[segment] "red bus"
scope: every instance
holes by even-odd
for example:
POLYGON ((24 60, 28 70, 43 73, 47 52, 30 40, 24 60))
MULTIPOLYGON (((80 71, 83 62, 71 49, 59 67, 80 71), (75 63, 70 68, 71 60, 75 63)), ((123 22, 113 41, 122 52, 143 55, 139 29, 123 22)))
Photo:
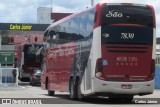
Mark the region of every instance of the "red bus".
POLYGON ((121 98, 129 100, 133 99, 134 95, 143 95, 152 94, 154 90, 154 83, 155 61, 155 32, 156 28, 155 21, 155 15, 153 7, 149 5, 145 5, 125 3, 114 4, 102 3, 95 6, 79 13, 69 16, 61 20, 50 25, 46 30, 44 37, 44 43, 46 43, 45 50, 46 51, 44 68, 41 78, 42 79, 41 84, 42 88, 48 90, 48 95, 54 95, 54 91, 61 91, 70 92, 70 98, 82 98, 89 95, 106 96, 110 98, 121 98))
POLYGON ((37 51, 42 47, 43 47, 43 44, 36 44, 32 43, 34 44, 22 44, 18 47, 17 58, 17 64, 16 64, 19 70, 19 79, 23 81, 23 80, 28 79, 30 79, 31 73, 32 73, 34 69, 40 69, 41 67, 42 56, 41 55, 37 57, 36 54, 37 51))

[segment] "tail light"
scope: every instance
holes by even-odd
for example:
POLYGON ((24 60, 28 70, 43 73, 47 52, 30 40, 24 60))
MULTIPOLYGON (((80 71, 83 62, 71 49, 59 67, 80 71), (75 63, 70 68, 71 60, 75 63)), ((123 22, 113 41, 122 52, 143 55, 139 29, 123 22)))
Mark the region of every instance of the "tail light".
POLYGON ((150 75, 149 80, 153 80, 155 76, 155 61, 156 60, 152 59, 151 66, 151 71, 150 75))
POLYGON ((100 79, 103 80, 104 80, 106 79, 102 77, 103 66, 102 63, 102 58, 98 58, 100 59, 97 59, 95 72, 95 76, 100 79))

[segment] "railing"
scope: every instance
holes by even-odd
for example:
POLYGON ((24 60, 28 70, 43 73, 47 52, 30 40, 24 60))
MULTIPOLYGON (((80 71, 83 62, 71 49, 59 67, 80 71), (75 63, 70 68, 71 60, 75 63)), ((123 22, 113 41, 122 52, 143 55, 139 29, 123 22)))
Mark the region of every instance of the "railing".
POLYGON ((18 68, 14 68, 4 67, 5 68, 0 68, 0 86, 4 86, 11 85, 18 86, 18 77, 19 73, 18 68))

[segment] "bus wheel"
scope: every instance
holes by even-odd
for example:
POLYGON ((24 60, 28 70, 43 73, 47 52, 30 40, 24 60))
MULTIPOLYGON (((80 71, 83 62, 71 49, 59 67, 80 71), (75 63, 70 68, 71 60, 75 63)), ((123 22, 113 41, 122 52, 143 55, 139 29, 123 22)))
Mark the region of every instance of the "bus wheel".
POLYGON ((75 99, 76 98, 75 94, 75 90, 73 78, 72 80, 71 78, 69 87, 70 91, 70 97, 71 99, 75 99))
POLYGON ((82 93, 81 94, 81 89, 80 84, 81 86, 80 81, 81 80, 77 80, 76 83, 76 93, 77 91, 76 95, 77 93, 77 98, 80 100, 84 100, 84 97, 82 93))
POLYGON ((49 83, 47 83, 48 95, 50 96, 54 96, 55 92, 56 91, 53 91, 49 90, 49 83))
POLYGON ((54 96, 55 92, 56 91, 52 91, 48 90, 48 95, 50 96, 54 96))

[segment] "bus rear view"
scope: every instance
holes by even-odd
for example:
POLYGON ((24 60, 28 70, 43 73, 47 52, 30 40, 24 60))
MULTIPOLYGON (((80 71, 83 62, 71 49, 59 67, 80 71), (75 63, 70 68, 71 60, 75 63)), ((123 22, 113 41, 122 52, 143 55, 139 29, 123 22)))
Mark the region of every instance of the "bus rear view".
POLYGON ((106 92, 113 94, 120 94, 131 95, 131 99, 133 95, 144 95, 153 93, 154 88, 154 84, 155 52, 155 17, 153 7, 146 5, 120 4, 106 4, 101 7, 101 14, 102 12, 101 19, 101 57, 97 59, 96 66, 95 75, 97 79, 93 80, 95 84, 94 91, 98 93, 101 92, 106 92))

